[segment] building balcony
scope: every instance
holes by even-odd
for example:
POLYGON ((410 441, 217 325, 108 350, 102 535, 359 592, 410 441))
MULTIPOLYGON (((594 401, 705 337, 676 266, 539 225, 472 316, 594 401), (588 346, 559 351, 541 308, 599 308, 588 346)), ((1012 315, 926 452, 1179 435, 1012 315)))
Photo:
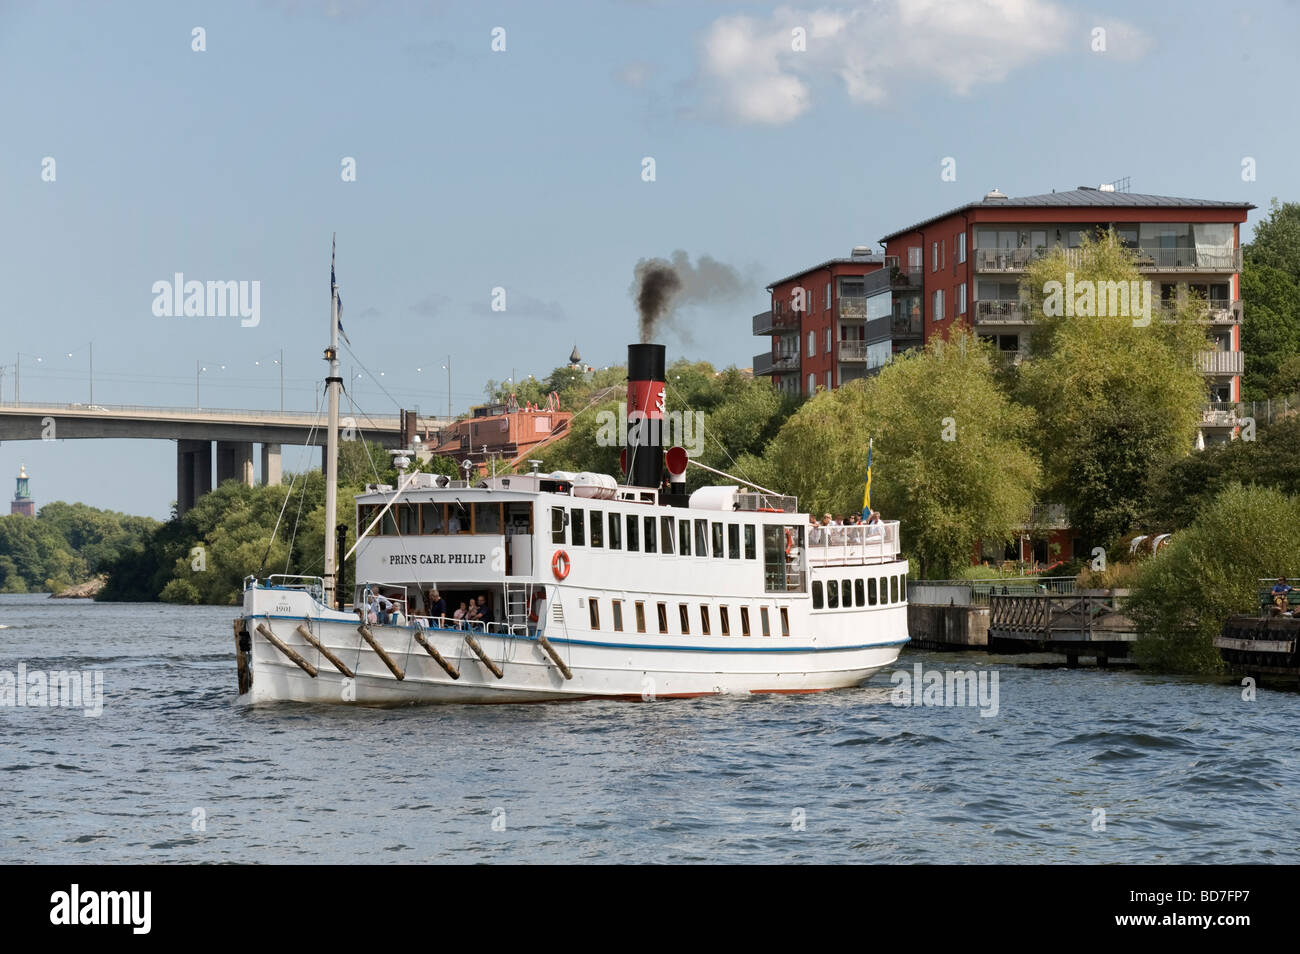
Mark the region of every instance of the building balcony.
POLYGON ((1227 402, 1210 402, 1202 409, 1201 427, 1205 429, 1232 429, 1241 425, 1243 418, 1240 404, 1227 402))
POLYGON ((798 353, 780 353, 774 354, 770 352, 755 355, 753 361, 753 373, 755 377, 797 372, 800 367, 800 359, 798 353))
POLYGON ((861 297, 843 297, 838 300, 837 307, 839 320, 863 320, 867 317, 866 299, 861 297))
POLYGON ((756 336, 763 336, 777 334, 797 334, 799 330, 799 317, 797 313, 790 313, 775 315, 769 310, 765 312, 754 315, 752 319, 752 334, 756 336))
POLYGON ((1239 351, 1203 351, 1198 354, 1197 366, 1203 373, 1215 375, 1239 375, 1243 373, 1243 353, 1239 351))
MULTIPOLYGON (((1234 324, 1241 322, 1243 310, 1242 300, 1212 299, 1203 303, 1206 311, 1204 320, 1213 324, 1234 324)), ((1166 315, 1171 315, 1176 310, 1178 303, 1171 301, 1162 301, 1155 304, 1166 315)))
POLYGON ((890 288, 897 289, 918 289, 923 286, 924 272, 920 267, 907 267, 902 265, 899 256, 885 256, 885 268, 879 272, 868 276, 868 282, 867 287, 868 293, 875 290, 887 281, 890 288), (882 276, 872 281, 873 275, 882 276), (888 278, 883 277, 887 274, 888 278))
POLYGON ((838 346, 838 357, 841 362, 865 362, 867 355, 867 343, 863 341, 839 341, 838 346))
POLYGON ((891 338, 896 341, 911 339, 921 340, 924 336, 923 323, 922 318, 895 315, 891 317, 891 338))
POLYGON ((1029 309, 1020 300, 986 300, 974 302, 975 308, 975 320, 977 324, 1027 324, 1030 320, 1029 309))
MULTIPOLYGON (((1151 272, 1236 272, 1241 270, 1241 248, 1231 246, 1200 246, 1169 248, 1149 246, 1129 246, 1135 257, 1135 263, 1139 270, 1151 272)), ((1005 273, 1022 272, 1032 261, 1049 255, 1051 250, 1044 247, 1033 248, 1015 248, 976 249, 974 253, 974 269, 978 272, 1005 273)), ((1082 249, 1065 249, 1066 265, 1079 265, 1082 259, 1082 249)))

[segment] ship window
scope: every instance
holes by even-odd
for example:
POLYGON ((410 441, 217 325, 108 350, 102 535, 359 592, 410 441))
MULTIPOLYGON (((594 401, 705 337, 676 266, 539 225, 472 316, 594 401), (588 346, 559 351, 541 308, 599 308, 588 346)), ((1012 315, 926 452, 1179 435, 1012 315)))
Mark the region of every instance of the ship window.
POLYGON ((684 519, 679 522, 679 528, 680 554, 688 556, 691 555, 691 525, 689 520, 684 519))
POLYGON ((701 631, 703 635, 710 635, 711 630, 710 623, 710 616, 708 604, 703 604, 700 606, 701 626, 701 631))
POLYGON ((425 503, 420 505, 421 517, 421 533, 426 534, 441 534, 445 532, 445 525, 442 505, 434 503, 425 503))
POLYGON ((721 606, 719 610, 721 633, 724 636, 730 636, 729 615, 729 608, 726 606, 721 606))
POLYGON ((666 554, 670 554, 674 553, 673 536, 674 521, 672 517, 660 517, 660 541, 661 551, 666 554))
POLYGON ((603 546, 603 514, 599 511, 592 511, 590 522, 590 546, 598 548, 603 546))
POLYGON ((379 533, 384 536, 392 536, 396 534, 396 527, 394 515, 391 508, 383 512, 379 527, 379 533))
POLYGON ((470 531, 470 512, 466 506, 458 503, 448 505, 448 532, 455 534, 470 531))
POLYGON ((657 621, 660 634, 667 634, 668 630, 668 620, 666 604, 660 601, 657 605, 657 621))
POLYGON ((740 609, 742 636, 746 637, 751 636, 749 614, 748 606, 742 606, 740 609))
POLYGON ((768 607, 764 606, 760 608, 761 629, 763 637, 768 637, 771 635, 770 626, 769 611, 768 607))
POLYGON ((600 624, 598 602, 597 598, 588 598, 589 618, 591 630, 595 631, 600 629, 600 624))
POLYGON ((855 604, 860 607, 867 605, 864 598, 864 580, 859 578, 854 581, 855 604))
POLYGON ((636 515, 628 514, 626 520, 626 549, 631 552, 639 551, 638 534, 638 519, 636 515))
POLYGON ((609 532, 608 536, 610 549, 621 549, 621 516, 617 513, 609 513, 608 528, 609 532))
POLYGON ((853 604, 851 584, 850 580, 844 579, 841 584, 842 601, 844 606, 851 608, 853 604))
POLYGON ((834 580, 826 581, 827 603, 827 608, 834 609, 839 607, 839 592, 838 581, 834 580))
POLYGON ((360 505, 358 508, 358 535, 374 535, 378 533, 378 528, 371 529, 370 524, 374 521, 377 509, 374 505, 360 505))
MULTIPOLYGON (((497 503, 476 503, 473 508, 474 514, 474 527, 473 532, 477 534, 498 534, 502 533, 501 505, 497 503)), ((581 511, 574 511, 575 515, 581 511)))
POLYGON ((823 586, 821 581, 813 581, 812 586, 812 605, 813 609, 823 609, 823 586))
POLYGON ((652 516, 646 516, 644 519, 644 551, 648 553, 653 553, 657 551, 656 538, 656 519, 652 516))
POLYGON ((873 577, 867 581, 868 589, 868 601, 869 605, 873 606, 877 605, 877 580, 873 577))
POLYGON ((639 601, 635 601, 635 612, 637 628, 637 633, 645 633, 646 631, 644 602, 639 601))
POLYGON ((905 602, 907 599, 907 574, 905 573, 899 575, 900 595, 901 600, 905 602))
POLYGON ((552 542, 556 544, 565 544, 565 513, 564 508, 556 507, 551 507, 552 537, 552 542))
POLYGON ((740 526, 735 524, 730 524, 728 527, 728 556, 732 559, 739 559, 741 555, 740 548, 740 526))
POLYGON ((898 583, 899 579, 897 576, 890 576, 890 602, 895 603, 899 602, 899 587, 898 583))
POLYGON ((613 618, 613 627, 616 632, 623 632, 622 604, 622 600, 612 600, 613 618))
POLYGON ((790 634, 789 623, 788 608, 783 606, 779 609, 780 615, 782 636, 787 638, 790 634))
POLYGON ((712 555, 716 558, 722 558, 724 555, 724 545, 723 524, 715 521, 712 525, 712 555))
POLYGON ((419 534, 419 527, 418 523, 419 517, 418 506, 414 504, 401 504, 398 519, 402 535, 410 535, 414 536, 419 534))
POLYGON ((697 556, 705 557, 709 556, 708 541, 707 521, 698 518, 695 522, 695 552, 697 556))
POLYGON ((679 604, 679 611, 681 630, 682 635, 689 635, 690 631, 689 612, 689 608, 687 604, 679 604))
POLYGON ((752 560, 756 559, 756 531, 753 525, 748 524, 744 526, 744 551, 745 559, 752 560))
POLYGON ((586 542, 586 525, 585 520, 586 514, 584 510, 580 508, 574 508, 571 512, 571 524, 570 533, 573 546, 585 546, 586 542))

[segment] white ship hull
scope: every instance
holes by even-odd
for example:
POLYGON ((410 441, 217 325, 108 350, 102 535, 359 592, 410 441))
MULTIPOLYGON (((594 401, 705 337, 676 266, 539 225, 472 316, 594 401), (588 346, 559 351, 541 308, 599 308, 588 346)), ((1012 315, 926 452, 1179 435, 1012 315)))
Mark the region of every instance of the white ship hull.
POLYGON ((871 633, 797 636, 662 637, 649 634, 550 635, 546 638, 569 672, 567 677, 538 640, 527 635, 470 634, 502 674, 499 679, 471 649, 463 630, 372 625, 367 629, 402 675, 400 679, 361 635, 357 616, 330 611, 302 593, 276 594, 254 590, 250 602, 309 603, 291 608, 307 612, 252 612, 240 618, 235 629, 248 634, 240 665, 251 679, 238 699, 247 704, 285 701, 374 705, 430 703, 511 703, 598 698, 646 700, 734 693, 805 693, 857 686, 896 660, 906 640, 905 605, 873 613, 871 633), (317 672, 312 675, 261 634, 264 626, 317 672), (297 630, 302 625, 354 675, 347 676, 297 630), (417 631, 459 675, 454 679, 416 639, 417 631))

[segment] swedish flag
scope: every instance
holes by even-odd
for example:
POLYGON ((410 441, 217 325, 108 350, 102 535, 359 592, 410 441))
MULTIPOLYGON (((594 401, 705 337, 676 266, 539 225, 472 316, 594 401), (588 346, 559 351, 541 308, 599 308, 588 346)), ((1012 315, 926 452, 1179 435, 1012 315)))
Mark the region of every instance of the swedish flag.
POLYGON ((869 439, 868 457, 864 490, 864 497, 862 515, 863 521, 867 520, 871 511, 870 500, 871 478, 872 450, 873 439, 869 439))

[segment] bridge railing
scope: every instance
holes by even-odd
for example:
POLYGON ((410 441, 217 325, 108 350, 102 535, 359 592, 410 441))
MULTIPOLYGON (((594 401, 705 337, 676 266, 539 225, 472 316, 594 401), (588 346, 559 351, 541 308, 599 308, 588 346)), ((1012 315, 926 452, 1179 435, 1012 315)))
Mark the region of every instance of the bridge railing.
MULTIPOLYGON (((124 412, 129 413, 197 415, 205 417, 229 417, 234 418, 254 416, 301 420, 309 423, 317 418, 317 411, 289 411, 254 409, 208 408, 177 406, 150 406, 146 405, 33 402, 0 401, 0 408, 11 409, 49 410, 54 409, 72 412, 124 412)), ((398 426, 401 418, 397 415, 356 415, 372 423, 381 423, 398 426)), ((431 422, 439 419, 427 418, 431 422)), ((323 411, 320 416, 323 420, 323 411)))

